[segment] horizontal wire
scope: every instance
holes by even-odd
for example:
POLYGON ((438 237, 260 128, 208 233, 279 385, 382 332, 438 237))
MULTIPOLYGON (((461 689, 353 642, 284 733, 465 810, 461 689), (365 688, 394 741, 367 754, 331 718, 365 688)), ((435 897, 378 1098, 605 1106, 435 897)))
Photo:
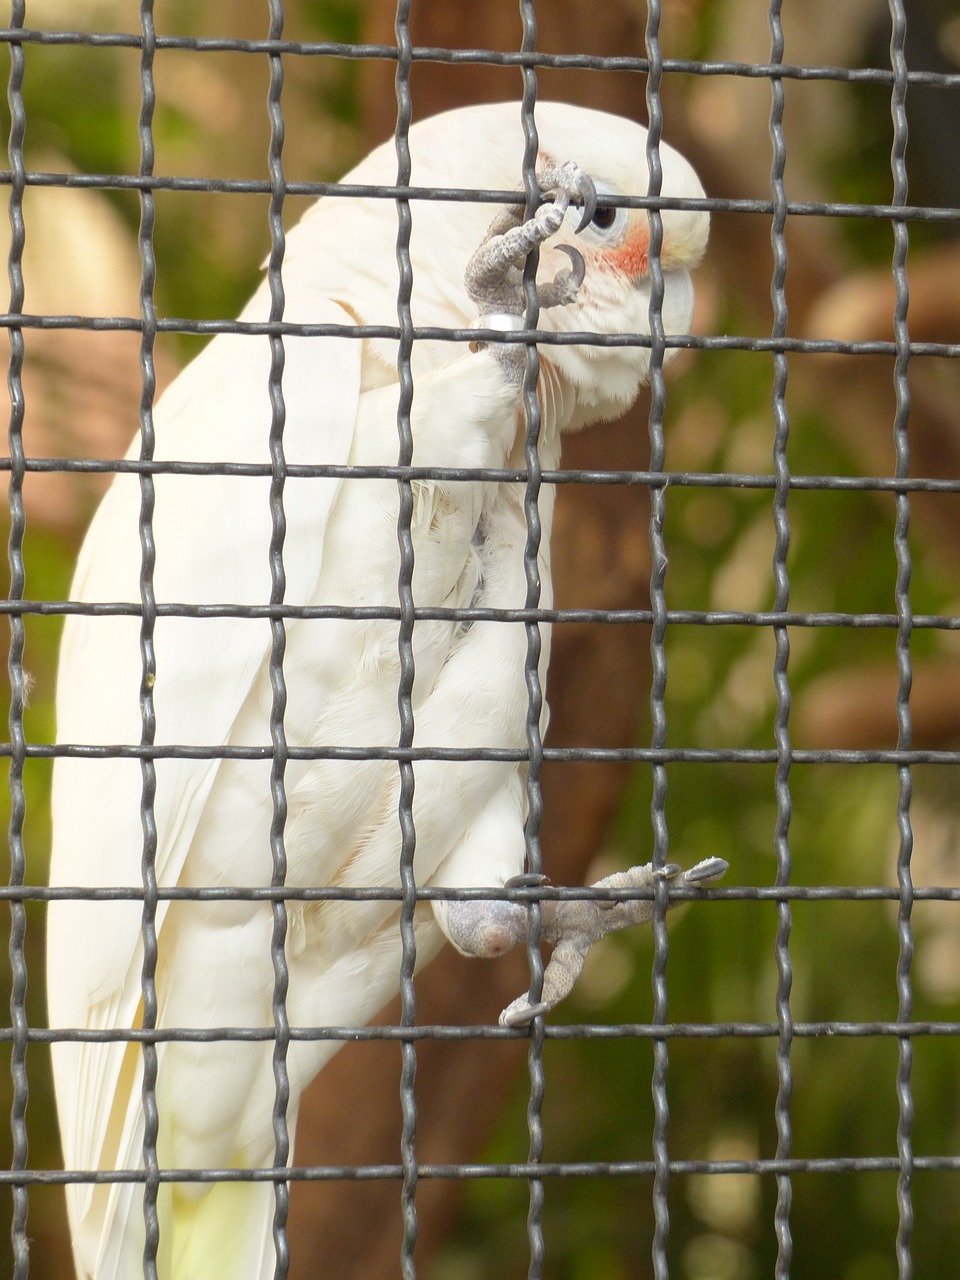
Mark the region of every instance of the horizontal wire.
MULTIPOLYGON (((417 1163, 418 1178, 437 1180, 652 1177, 656 1169, 652 1160, 633 1161, 546 1161, 507 1163, 417 1163)), ((159 1182, 196 1184, 221 1183, 402 1180, 405 1172, 401 1164, 373 1164, 361 1165, 287 1166, 280 1168, 172 1168, 159 1170, 159 1182)), ((830 1174, 898 1171, 897 1157, 882 1156, 857 1156, 774 1159, 705 1160, 669 1159, 669 1172, 680 1175, 783 1174, 830 1174)), ((144 1171, 128 1168, 117 1170, 65 1170, 41 1169, 20 1171, 17 1179, 12 1171, 0 1170, 0 1187, 16 1182, 43 1186, 133 1184, 144 1182, 144 1171)), ((917 1171, 960 1172, 960 1156, 917 1155, 912 1164, 917 1171)))
MULTIPOLYGON (((354 902, 403 901, 401 888, 381 885, 337 886, 175 886, 157 887, 157 901, 221 902, 340 901, 354 902)), ((898 887, 879 885, 825 885, 713 886, 709 888, 676 888, 668 883, 666 892, 671 902, 700 901, 898 901, 901 895, 898 887)), ((546 884, 534 887, 474 886, 464 887, 417 886, 416 901, 598 901, 609 902, 654 900, 656 889, 587 886, 563 887, 546 884)), ((23 885, 0 885, 0 900, 38 901, 142 902, 145 894, 140 885, 76 886, 23 885)), ((915 886, 914 895, 917 900, 960 902, 960 886, 915 886)))
MULTIPOLYGON (((167 35, 156 35, 154 48, 204 53, 225 52, 397 61, 399 48, 391 44, 167 35)), ((414 46, 409 49, 410 60, 448 64, 487 64, 496 66, 638 72, 645 75, 650 69, 649 59, 624 55, 557 54, 537 51, 506 51, 478 48, 455 49, 435 46, 414 46)), ((846 68, 841 66, 663 58, 657 65, 665 73, 808 81, 836 80, 841 82, 892 85, 894 77, 890 68, 846 68)), ((90 32, 29 28, 0 28, 0 43, 140 49, 141 36, 125 32, 90 32)), ((960 74, 912 69, 904 76, 909 84, 949 89, 960 85, 960 74)))
MULTIPOLYGON (((68 1043, 109 1044, 120 1043, 149 1044, 172 1043, 206 1044, 225 1043, 270 1043, 276 1036, 275 1027, 247 1025, 205 1028, 183 1027, 137 1028, 28 1028, 26 1040, 40 1044, 68 1043)), ((528 1029, 504 1027, 498 1024, 429 1024, 391 1025, 291 1026, 286 1034, 290 1040, 303 1043, 329 1042, 370 1042, 507 1040, 525 1037, 528 1029)), ((570 1040, 575 1039, 776 1039, 780 1031, 777 1024, 736 1021, 724 1023, 637 1023, 548 1025, 545 1029, 546 1038, 570 1040)), ((960 1037, 960 1022, 927 1020, 850 1022, 839 1019, 795 1023, 794 1035, 806 1038, 869 1038, 960 1037)), ((10 1042, 12 1035, 10 1028, 1 1028, 0 1043, 10 1042)))
MULTIPOLYGON (((215 319, 158 318, 152 327, 158 332, 198 336, 213 336, 225 333, 248 336, 342 338, 359 341, 372 338, 399 341, 400 329, 392 325, 250 321, 215 319)), ((879 340, 844 341, 840 340, 742 335, 697 336, 677 335, 663 339, 667 349, 710 351, 744 351, 762 354, 869 355, 896 357, 898 349, 895 341, 879 340)), ((485 341, 519 345, 588 346, 606 349, 651 348, 651 336, 640 333, 601 334, 589 331, 496 330, 475 327, 453 328, 425 326, 414 329, 414 340, 462 343, 485 341)), ((73 330, 96 332, 140 332, 143 323, 132 316, 95 317, 9 312, 0 314, 0 329, 73 330)), ((917 357, 960 358, 960 342, 913 342, 909 343, 910 354, 917 357)))
MULTIPOLYGON (((213 476, 245 478, 270 478, 270 463, 119 458, 42 457, 26 457, 22 464, 25 471, 40 474, 56 473, 213 476)), ((616 485, 655 488, 673 487, 773 490, 778 480, 770 473, 571 469, 542 471, 542 482, 548 484, 616 485)), ((528 476, 524 469, 462 467, 289 463, 287 469, 290 479, 417 480, 450 483, 526 483, 528 476)), ((814 491, 960 493, 960 477, 917 476, 913 477, 792 474, 786 482, 790 490, 814 491)), ((0 473, 13 467, 9 456, 0 456, 0 473)))
MULTIPOLYGON (((27 170, 22 178, 26 185, 41 188, 219 193, 269 196, 270 186, 266 180, 204 176, 117 174, 27 170)), ((520 204, 523 197, 515 190, 505 189, 345 183, 338 181, 289 181, 285 184, 288 196, 315 198, 322 197, 465 203, 520 204)), ((859 202, 793 201, 785 205, 790 216, 879 219, 898 222, 921 221, 960 222, 960 207, 859 202)), ((604 202, 616 207, 659 210, 701 210, 709 212, 771 216, 775 210, 772 201, 763 198, 699 197, 612 195, 604 202)), ((10 185, 14 179, 11 170, 0 169, 0 185, 10 185)))
MULTIPOLYGON (((665 615, 669 623, 697 627, 742 626, 756 628, 796 627, 856 629, 897 629, 898 621, 895 614, 827 611, 668 610, 665 615)), ((156 617, 196 620, 231 618, 249 621, 267 620, 334 621, 398 621, 399 607, 386 605, 373 606, 268 604, 258 605, 163 603, 156 605, 156 617)), ((486 622, 513 624, 533 622, 651 625, 651 609, 567 608, 527 608, 416 606, 412 615, 415 621, 486 622)), ((95 618, 140 617, 143 606, 133 601, 94 602, 57 600, 0 599, 0 615, 57 617, 78 616, 95 618)), ((952 631, 960 630, 960 616, 951 614, 916 614, 912 623, 918 629, 952 631)))
MULTIPOLYGON (((271 745, 113 744, 35 743, 28 741, 22 749, 25 759, 54 759, 205 760, 270 761, 273 750, 271 745)), ((542 747, 543 760, 561 762, 606 762, 659 764, 684 763, 711 764, 777 764, 778 756, 774 748, 542 747)), ((529 759, 529 752, 523 748, 478 748, 323 745, 289 748, 288 755, 291 761, 335 760, 348 762, 389 761, 422 761, 523 763, 529 759)), ((797 765, 896 765, 943 764, 960 765, 960 750, 878 748, 866 749, 795 749, 791 757, 797 765)), ((0 742, 0 758, 8 758, 13 751, 10 742, 0 742)))
MULTIPOLYGON (((885 340, 850 340, 730 335, 713 336, 669 335, 663 341, 667 349, 706 351, 740 351, 761 354, 794 354, 896 357, 896 343, 885 340)), ((208 319, 158 318, 154 327, 158 332, 205 337, 228 333, 248 336, 338 338, 360 341, 371 338, 399 340, 399 328, 388 325, 359 325, 208 319)), ((480 328, 447 328, 426 326, 415 329, 414 336, 417 341, 439 341, 465 344, 482 341, 521 345, 588 346, 605 349, 650 349, 651 337, 640 333, 599 334, 589 331, 491 330, 480 328)), ((17 313, 0 313, 0 329, 75 330, 94 332, 140 332, 142 322, 132 317, 86 317, 75 315, 17 313)), ((960 342, 913 341, 908 345, 911 357, 960 358, 960 342)))

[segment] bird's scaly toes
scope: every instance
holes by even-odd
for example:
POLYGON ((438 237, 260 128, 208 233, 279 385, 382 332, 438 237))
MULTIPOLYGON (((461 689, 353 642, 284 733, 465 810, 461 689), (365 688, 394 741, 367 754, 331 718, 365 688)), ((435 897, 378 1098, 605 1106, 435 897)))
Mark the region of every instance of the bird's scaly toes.
POLYGON ((595 185, 591 177, 572 161, 558 166, 551 166, 541 172, 537 177, 539 189, 545 194, 553 194, 553 207, 562 206, 560 221, 571 203, 582 207, 581 219, 577 229, 578 234, 591 222, 596 212, 598 199, 595 185))
MULTIPOLYGON (((621 899, 570 899, 557 902, 554 911, 547 911, 548 903, 544 904, 542 937, 555 948, 544 971, 541 998, 533 1003, 527 994, 512 1001, 500 1014, 500 1025, 519 1028, 547 1012, 569 994, 582 968, 587 953, 594 944, 607 934, 652 919, 653 901, 646 897, 621 899)), ((684 872, 676 863, 659 868, 647 863, 603 878, 591 887, 611 889, 649 889, 665 879, 672 888, 701 889, 716 881, 727 871, 729 863, 718 857, 708 857, 684 872)))
MULTIPOLYGON (((597 196, 593 180, 572 161, 544 169, 537 178, 541 192, 548 197, 531 218, 522 221, 520 206, 511 206, 501 211, 492 222, 483 241, 467 264, 464 277, 467 292, 478 308, 480 326, 505 332, 522 330, 525 307, 522 273, 528 255, 556 235, 571 204, 583 206, 578 232, 588 225, 596 210, 597 196)), ((553 279, 538 287, 538 301, 541 309, 567 304, 576 300, 586 272, 583 256, 573 245, 560 244, 555 247, 570 258, 571 266, 558 272, 553 279)), ((493 350, 515 380, 520 379, 525 361, 522 345, 517 344, 494 344, 493 350)))

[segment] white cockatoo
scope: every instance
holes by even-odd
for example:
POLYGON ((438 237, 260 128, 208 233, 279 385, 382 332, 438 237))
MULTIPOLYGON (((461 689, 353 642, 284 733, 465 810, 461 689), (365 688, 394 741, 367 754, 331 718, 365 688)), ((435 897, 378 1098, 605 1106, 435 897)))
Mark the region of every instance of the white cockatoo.
MULTIPOLYGON (((156 882, 181 889, 270 886, 273 879, 271 762, 270 475, 225 473, 214 464, 270 463, 270 337, 243 333, 217 335, 155 405, 156 460, 212 464, 206 473, 155 475, 155 672, 148 679, 156 714, 156 882), (195 610, 198 605, 261 607, 255 617, 195 610), (225 748, 256 748, 242 758, 217 756, 225 748)), ((521 202, 500 209, 481 202, 412 202, 413 324, 505 330, 522 327, 524 259, 538 246, 541 330, 649 333, 649 215, 604 200, 648 191, 645 129, 615 116, 545 101, 538 105, 540 210, 524 223, 521 202)), ((136 900, 52 900, 47 927, 50 1025, 102 1035, 53 1043, 53 1066, 67 1169, 138 1170, 144 1163, 143 1052, 139 1043, 109 1038, 143 1021, 143 903, 136 900)), ((227 897, 160 901, 156 915, 159 1028, 273 1028, 272 904, 227 897)), ((160 1040, 155 1091, 161 1169, 239 1169, 274 1164, 273 1042, 160 1040)), ((283 484, 285 605, 394 607, 397 602, 399 485, 391 478, 292 475, 283 484)), ((286 743, 292 748, 397 746, 399 660, 396 618, 289 617, 283 663, 286 743)), ((392 337, 292 335, 285 338, 283 455, 289 466, 397 464, 398 346, 392 337)), ((400 882, 399 772, 395 759, 332 758, 291 759, 284 770, 286 886, 398 886, 400 882)), ((413 626, 415 743, 418 747, 526 748, 525 625, 433 616, 413 626)), ((414 604, 428 609, 525 606, 523 484, 417 478, 413 483, 414 604)), ((412 460, 416 467, 523 467, 522 343, 418 340, 413 343, 412 460)), ((525 771, 508 760, 424 760, 415 763, 415 877, 419 887, 503 886, 524 875, 525 771)), ((397 212, 392 198, 327 196, 289 233, 283 265, 286 322, 340 326, 397 324, 397 212)), ((397 901, 291 900, 286 903, 287 1016, 292 1027, 362 1025, 397 991, 401 952, 397 901)), ((52 885, 143 887, 142 764, 108 751, 61 756, 54 769, 52 885)), ((272 1182, 162 1182, 159 1187, 160 1280, 264 1280, 274 1274, 272 1182)), ((58 742, 105 747, 141 743, 141 622, 137 615, 67 616, 57 685, 58 742)), ((458 109, 415 124, 410 133, 413 183, 421 187, 521 190, 524 141, 516 103, 458 109)), ((540 351, 541 463, 557 466, 561 433, 619 414, 633 402, 649 368, 649 347, 543 344, 540 351)), ((144 1194, 141 1181, 76 1182, 67 1187, 75 1266, 81 1279, 130 1280, 142 1270, 144 1194)), ((71 598, 88 603, 141 601, 140 479, 117 474, 94 519, 79 557, 71 598)), ((650 902, 594 903, 543 904, 543 937, 557 946, 538 1005, 521 996, 504 1016, 519 1025, 558 1001, 573 982, 587 947, 604 931, 650 915, 650 902)), ((420 902, 415 916, 418 962, 431 958, 445 937, 468 954, 494 955, 526 937, 527 907, 501 900, 420 902)), ((704 253, 709 218, 696 208, 662 211, 663 326, 668 335, 688 332, 692 316, 691 269, 704 253)), ((288 1051, 290 1133, 302 1090, 336 1049, 335 1041, 294 1039, 288 1051)), ((695 171, 674 149, 660 146, 664 197, 701 198, 695 171)), ((393 142, 374 150, 344 182, 391 185, 397 177, 393 142)), ((554 490, 540 489, 542 605, 551 605, 549 542, 554 490)), ((710 882, 726 865, 710 858, 682 876, 674 866, 659 872, 686 886, 710 882)), ((264 281, 240 319, 266 321, 271 297, 264 281)), ((645 866, 602 883, 650 886, 655 874, 645 866)), ((540 679, 545 680, 549 635, 544 625, 540 679)))

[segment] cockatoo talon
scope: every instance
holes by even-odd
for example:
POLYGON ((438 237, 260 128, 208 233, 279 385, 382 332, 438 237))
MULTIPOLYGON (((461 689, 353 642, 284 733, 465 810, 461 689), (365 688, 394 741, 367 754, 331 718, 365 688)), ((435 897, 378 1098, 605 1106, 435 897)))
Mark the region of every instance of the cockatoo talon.
POLYGON ((717 857, 709 857, 699 862, 684 872, 679 872, 679 878, 689 887, 703 887, 721 878, 729 868, 729 863, 724 859, 717 857))
POLYGON ((518 1029, 528 1025, 538 1016, 545 1014, 552 1006, 547 1002, 542 1001, 532 1005, 527 996, 522 996, 515 1000, 501 1012, 499 1019, 499 1024, 505 1027, 518 1029))
MULTIPOLYGON (((621 899, 572 898, 544 905, 555 909, 544 913, 542 939, 554 947, 544 971, 541 1000, 533 1005, 526 995, 514 1000, 500 1015, 501 1026, 521 1027, 559 1003, 572 989, 591 947, 608 934, 652 919, 654 910, 652 897, 621 899)), ((625 890, 650 889, 665 879, 675 888, 702 888, 722 876, 728 868, 728 862, 716 856, 701 861, 684 873, 676 863, 655 869, 650 863, 604 877, 590 887, 625 890)))
POLYGON ((508 879, 504 882, 504 888, 509 889, 535 887, 542 887, 550 883, 550 878, 543 874, 527 872, 519 874, 508 879))
MULTIPOLYGON (((583 210, 578 233, 592 220, 597 206, 597 193, 592 179, 571 161, 558 166, 551 166, 538 175, 538 185, 548 199, 529 220, 522 221, 516 209, 503 209, 491 223, 486 236, 468 263, 463 277, 467 291, 478 307, 481 327, 513 328, 503 323, 505 316, 522 317, 526 309, 522 275, 527 256, 551 239, 560 229, 571 203, 581 204, 583 210)), ((542 310, 575 302, 586 276, 584 256, 574 246, 562 243, 554 246, 570 258, 571 268, 560 271, 553 279, 538 287, 538 303, 542 310)), ((491 349, 514 381, 520 382, 525 366, 524 350, 519 344, 497 344, 491 349)))
POLYGON ((662 868, 654 869, 651 873, 654 879, 663 879, 670 880, 681 874, 682 870, 679 864, 673 863, 667 863, 662 868))
POLYGON ((548 168, 538 175, 538 184, 543 194, 554 194, 554 204, 564 204, 564 210, 571 204, 582 206, 581 218, 577 228, 578 235, 590 224, 596 212, 598 197, 596 187, 591 177, 572 161, 564 164, 548 168))
POLYGON ((586 273, 585 263, 582 254, 573 246, 565 244, 555 244, 554 249, 569 256, 573 269, 559 271, 552 281, 538 288, 538 299, 541 309, 546 309, 575 302, 586 273))
POLYGON ((586 268, 583 256, 575 246, 563 244, 555 246, 558 251, 564 253, 571 259, 572 269, 569 273, 574 289, 578 291, 585 278, 586 268))
POLYGON ((581 218, 577 228, 578 234, 585 230, 593 220, 597 206, 597 194, 595 186, 585 173, 583 177, 589 185, 589 196, 584 195, 581 218))

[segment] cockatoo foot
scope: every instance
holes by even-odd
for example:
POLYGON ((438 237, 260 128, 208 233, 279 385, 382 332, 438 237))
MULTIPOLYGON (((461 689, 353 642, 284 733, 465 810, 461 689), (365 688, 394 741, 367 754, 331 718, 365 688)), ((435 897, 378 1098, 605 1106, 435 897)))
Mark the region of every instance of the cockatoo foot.
MULTIPOLYGON (((478 307, 481 327, 515 332, 523 328, 525 304, 522 276, 527 256, 557 233, 571 204, 581 204, 582 210, 578 233, 591 221, 597 206, 597 193, 592 179, 572 161, 543 170, 537 177, 540 190, 551 198, 540 207, 532 218, 522 222, 519 206, 503 209, 492 222, 485 238, 468 263, 464 277, 467 292, 478 307)), ((552 280, 538 287, 539 306, 543 309, 574 302, 585 277, 585 264, 582 256, 573 245, 561 244, 555 247, 571 259, 571 267, 559 271, 552 280)), ((512 381, 521 382, 525 365, 524 349, 520 344, 491 344, 491 351, 503 365, 512 381)))
MULTIPOLYGON (((653 914, 652 898, 622 900, 574 899, 542 903, 542 938, 553 945, 552 955, 544 971, 541 998, 534 1004, 526 994, 515 1000, 500 1014, 499 1024, 510 1027, 524 1026, 553 1007, 568 995, 581 971, 588 950, 606 934, 650 920, 653 914)), ((728 870, 728 862, 711 856, 684 872, 674 863, 655 870, 650 863, 602 878, 592 888, 650 889, 661 879, 669 880, 674 888, 699 889, 719 879, 728 870)))

